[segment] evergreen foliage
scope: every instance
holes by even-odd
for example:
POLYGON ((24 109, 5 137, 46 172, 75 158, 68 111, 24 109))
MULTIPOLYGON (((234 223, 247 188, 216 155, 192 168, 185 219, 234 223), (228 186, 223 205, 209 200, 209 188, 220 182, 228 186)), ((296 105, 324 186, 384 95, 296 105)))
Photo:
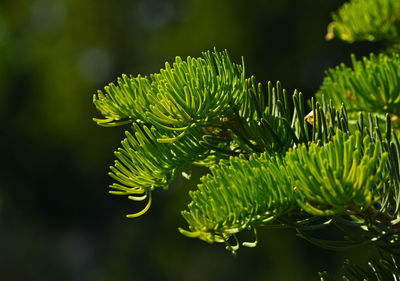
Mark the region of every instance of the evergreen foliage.
MULTIPOLYGON (((248 160, 242 155, 238 157, 232 157, 229 162, 211 168, 211 174, 202 178, 202 183, 198 190, 190 193, 193 200, 189 205, 189 211, 183 211, 182 214, 189 224, 191 232, 180 229, 181 233, 189 237, 197 237, 210 243, 215 242, 224 242, 228 244, 228 249, 234 252, 239 246, 230 246, 228 240, 233 235, 237 241, 235 234, 240 231, 271 222, 281 215, 290 212, 296 205, 296 195, 282 159, 278 157, 268 157, 265 153, 258 156, 251 156, 248 160)), ((244 242, 246 246, 255 246, 255 243, 244 242)))
MULTIPOLYGON (((94 96, 94 103, 105 119, 93 119, 101 126, 116 126, 130 124, 130 128, 116 153, 117 159, 109 175, 116 180, 110 193, 127 196, 136 201, 149 200, 143 210, 127 217, 138 217, 150 208, 152 191, 158 188, 167 188, 182 167, 188 164, 200 165, 210 168, 210 173, 202 178, 197 190, 190 192, 192 201, 182 214, 189 225, 189 230, 179 229, 182 234, 209 242, 225 243, 228 250, 235 254, 240 245, 238 234, 244 230, 254 231, 255 242, 243 242, 242 246, 253 247, 257 245, 257 227, 294 228, 299 236, 321 247, 334 250, 370 245, 386 254, 381 260, 372 259, 369 271, 350 264, 346 266, 348 275, 344 280, 399 280, 398 259, 400 255, 400 147, 397 132, 400 115, 400 58, 398 53, 373 55, 360 61, 352 56, 352 68, 342 65, 328 71, 320 90, 310 102, 311 112, 307 115, 302 94, 296 91, 290 96, 277 81, 275 88, 270 81, 265 88, 254 77, 246 78, 243 59, 241 64, 233 64, 227 52, 203 52, 203 58, 177 58, 173 64, 148 77, 123 75, 116 84, 112 83, 94 96), (341 239, 337 240, 320 237, 314 231, 325 228, 334 229, 341 239)), ((344 5, 333 17, 334 22, 330 24, 328 37, 336 36, 348 42, 356 40, 385 40, 394 45, 399 39, 400 2, 392 0, 354 0, 344 5)), ((327 273, 320 273, 321 280, 329 280, 327 273)))
POLYGON ((94 97, 94 103, 99 111, 107 118, 103 119, 95 119, 99 125, 108 126, 115 126, 138 120, 144 122, 156 125, 167 130, 183 132, 191 126, 201 124, 212 118, 229 115, 230 105, 236 100, 242 98, 245 83, 244 78, 244 70, 238 65, 232 64, 227 53, 205 52, 203 58, 194 59, 190 57, 185 62, 178 56, 172 68, 169 63, 165 63, 165 69, 161 69, 159 74, 151 74, 149 78, 140 76, 136 77, 123 75, 118 81, 118 86, 112 83, 105 88, 105 93, 100 91, 94 97))
MULTIPOLYGON (((368 268, 365 269, 346 260, 343 269, 344 273, 343 280, 348 281, 358 280, 379 281, 398 281, 400 272, 400 263, 399 258, 393 255, 383 256, 378 259, 373 257, 368 263, 368 268)), ((321 281, 328 281, 332 280, 327 272, 320 272, 319 275, 321 281)))
POLYGON ((373 112, 384 116, 387 112, 391 115, 394 126, 398 124, 400 120, 400 78, 398 74, 400 73, 400 58, 399 54, 393 54, 391 57, 384 54, 377 55, 371 54, 369 59, 364 57, 361 61, 356 59, 352 54, 352 68, 346 66, 342 64, 334 69, 330 69, 326 72, 327 76, 324 80, 317 97, 320 99, 323 94, 325 98, 333 100, 335 106, 339 106, 343 103, 348 111, 352 113, 365 112, 373 112))
POLYGON ((177 169, 185 163, 206 158, 209 149, 199 146, 198 142, 201 138, 196 130, 191 130, 191 134, 183 137, 178 142, 170 143, 160 143, 156 140, 162 137, 161 133, 154 127, 150 129, 145 125, 140 125, 133 122, 132 127, 133 134, 126 130, 127 138, 122 141, 122 147, 117 150, 115 154, 118 159, 111 168, 110 176, 120 183, 111 184, 112 191, 110 193, 118 195, 128 195, 128 198, 137 201, 142 201, 148 197, 149 201, 144 210, 136 214, 127 215, 133 217, 143 214, 148 208, 151 202, 151 191, 156 187, 162 187, 166 188, 173 179, 177 169))
POLYGON ((342 213, 346 210, 350 210, 358 212, 368 209, 379 196, 380 183, 382 170, 387 158, 387 153, 381 153, 381 144, 378 140, 374 145, 367 134, 363 140, 360 132, 350 136, 339 131, 332 140, 324 146, 319 146, 313 143, 308 148, 304 145, 287 153, 285 158, 288 171, 292 180, 292 188, 295 188, 299 195, 298 201, 302 209, 312 215, 334 215, 342 213))
MULTIPOLYGON (((166 62, 166 68, 161 70, 159 74, 152 74, 149 79, 141 77, 129 77, 125 75, 118 79, 118 86, 112 83, 105 88, 105 93, 100 91, 94 97, 94 103, 105 119, 93 119, 101 126, 115 126, 131 124, 131 132, 126 132, 127 138, 122 141, 122 147, 115 153, 118 159, 111 169, 110 176, 118 182, 111 185, 111 193, 119 195, 128 195, 130 199, 138 201, 148 199, 152 190, 157 187, 167 187, 181 167, 189 163, 204 166, 209 166, 223 159, 242 154, 248 155, 255 152, 283 152, 293 145, 308 141, 308 133, 304 116, 304 101, 301 93, 294 92, 292 102, 278 81, 275 88, 269 82, 265 93, 261 84, 252 77, 245 80, 243 67, 232 63, 226 51, 221 53, 216 51, 203 53, 204 58, 193 59, 189 57, 186 62, 177 57, 172 69, 166 62)), ((133 218, 141 213, 128 215, 133 218)), ((148 209, 150 201, 144 210, 148 209)))
POLYGON ((346 3, 340 8, 338 12, 332 15, 333 21, 328 28, 328 32, 326 36, 328 40, 337 37, 347 42, 351 43, 355 41, 369 41, 382 40, 392 44, 395 43, 399 43, 400 37, 400 2, 396 0, 353 0, 346 3))

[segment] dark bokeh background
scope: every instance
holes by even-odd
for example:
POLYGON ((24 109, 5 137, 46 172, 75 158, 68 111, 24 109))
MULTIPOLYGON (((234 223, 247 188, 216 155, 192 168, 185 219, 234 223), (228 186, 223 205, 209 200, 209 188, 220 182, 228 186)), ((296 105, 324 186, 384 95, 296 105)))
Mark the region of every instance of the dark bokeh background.
MULTIPOLYGON (((183 280, 187 281, 214 280, 318 280, 316 271, 325 270, 338 271, 345 256, 361 261, 365 252, 335 253, 319 249, 296 237, 293 231, 286 230, 260 231, 260 244, 254 249, 243 248, 235 258, 221 245, 209 245, 201 241, 187 238, 178 233, 177 226, 187 226, 179 214, 189 201, 188 192, 196 183, 180 179, 167 191, 156 192, 151 210, 139 219, 126 219, 124 215, 140 207, 125 198, 108 195, 108 186, 112 181, 106 174, 114 158, 113 153, 123 136, 122 128, 99 128, 91 119, 99 116, 92 103, 92 95, 121 74, 148 74, 160 70, 166 60, 171 61, 176 56, 200 56, 201 52, 215 47, 228 50, 237 63, 244 56, 248 75, 254 74, 260 82, 279 80, 288 91, 299 89, 309 98, 317 91, 327 68, 349 60, 349 53, 364 55, 380 47, 372 44, 346 44, 338 41, 326 42, 324 38, 330 14, 344 2, 337 0, 322 1, 308 0, 259 0, 251 1, 229 0, 126 0, 116 1, 92 0, 1 0, 0 5, 0 130, 1 143, 0 199, 0 280, 14 281, 81 280, 183 280)), ((195 179, 206 171, 194 171, 195 179)))

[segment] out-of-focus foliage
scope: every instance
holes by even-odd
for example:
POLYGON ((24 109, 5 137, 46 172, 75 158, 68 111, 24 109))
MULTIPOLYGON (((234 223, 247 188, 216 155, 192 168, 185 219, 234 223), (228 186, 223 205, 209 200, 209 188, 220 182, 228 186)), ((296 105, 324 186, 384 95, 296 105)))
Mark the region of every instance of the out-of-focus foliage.
POLYGON ((343 5, 338 12, 332 15, 333 21, 328 28, 328 33, 326 36, 327 39, 331 39, 337 37, 350 43, 357 41, 362 41, 366 40, 371 41, 378 41, 383 40, 392 44, 395 43, 399 44, 400 36, 400 2, 396 0, 352 0, 343 5))
MULTIPOLYGON (((357 265, 353 264, 348 260, 345 261, 343 268, 344 273, 341 280, 350 281, 357 280, 380 281, 397 281, 400 273, 400 265, 399 258, 393 255, 386 255, 379 258, 375 258, 371 259, 368 263, 368 267, 364 266, 364 267, 357 265)), ((320 272, 320 281, 328 281, 332 280, 327 272, 320 272)))

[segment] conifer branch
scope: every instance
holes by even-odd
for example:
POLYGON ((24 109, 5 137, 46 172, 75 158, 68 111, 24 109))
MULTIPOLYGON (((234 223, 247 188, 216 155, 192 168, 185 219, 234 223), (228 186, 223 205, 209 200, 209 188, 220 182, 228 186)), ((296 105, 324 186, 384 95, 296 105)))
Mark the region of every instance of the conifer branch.
MULTIPOLYGON (((387 149, 389 143, 396 148, 397 137, 394 132, 388 133, 386 139, 382 138, 377 119, 369 119, 374 130, 369 133, 360 116, 360 124, 355 131, 344 133, 337 127, 345 125, 336 122, 336 129, 330 128, 336 134, 329 138, 310 143, 308 147, 304 144, 289 150, 286 154, 273 156, 263 154, 257 157, 252 155, 249 160, 242 156, 212 167, 212 175, 204 177, 198 191, 190 193, 193 200, 189 205, 189 211, 181 212, 189 224, 190 231, 179 229, 183 234, 190 237, 197 237, 210 243, 215 242, 228 243, 230 236, 236 241, 236 233, 246 229, 252 229, 262 226, 292 227, 298 230, 299 236, 321 247, 332 249, 348 249, 368 244, 387 249, 398 243, 398 195, 398 154, 389 154, 387 149), (346 239, 342 241, 330 241, 315 237, 307 232, 332 225, 341 231, 346 239), (282 197, 276 198, 275 192, 285 195, 286 201, 282 201, 282 197), (316 217, 326 218, 321 223, 315 224, 316 217), (303 219, 313 219, 304 225, 303 219)), ((227 248, 234 253, 239 246, 232 247, 228 244, 227 248)), ((332 121, 327 118, 319 122, 328 123, 332 121)), ((320 116, 326 116, 321 108, 320 116)))
POLYGON ((131 123, 131 131, 126 132, 126 138, 116 153, 117 159, 111 169, 110 175, 117 183, 112 184, 110 194, 127 195, 136 201, 145 200, 156 187, 167 188, 180 168, 188 164, 213 165, 217 161, 242 154, 248 157, 254 153, 283 153, 292 147, 308 141, 308 129, 303 117, 304 113, 304 102, 301 93, 294 92, 292 106, 289 97, 278 81, 275 88, 269 81, 266 91, 253 77, 244 79, 243 66, 233 65, 226 51, 221 53, 204 53, 205 60, 188 58, 186 62, 178 58, 171 69, 168 63, 162 73, 150 75, 150 80, 139 76, 135 78, 124 76, 118 79, 118 86, 111 84, 105 88, 106 94, 100 92, 94 97, 95 104, 106 119, 95 119, 101 126, 114 126, 131 123))
POLYGON ((400 3, 396 0, 352 0, 344 4, 337 12, 332 15, 333 22, 329 24, 326 39, 330 40, 336 37, 347 42, 351 43, 355 41, 379 41, 383 40, 391 44, 400 44, 400 3))
MULTIPOLYGON (((189 223, 190 232, 180 228, 181 233, 190 237, 196 237, 210 243, 215 242, 223 242, 228 243, 229 238, 239 232, 246 229, 252 229, 257 226, 273 221, 281 215, 287 213, 296 206, 296 196, 281 157, 268 157, 265 153, 260 156, 252 156, 247 160, 243 155, 230 159, 229 163, 223 163, 219 166, 211 168, 211 175, 202 178, 202 183, 197 191, 189 193, 193 200, 189 205, 189 211, 183 211, 182 215, 189 223)), ((237 249, 228 245, 228 249, 233 252, 237 249)))
POLYGON ((185 62, 178 56, 172 66, 166 62, 165 68, 160 70, 160 73, 153 74, 148 77, 136 77, 124 75, 118 79, 118 85, 112 83, 105 87, 105 93, 100 91, 94 97, 94 103, 105 119, 94 119, 99 125, 108 126, 116 126, 122 124, 127 120, 142 122, 173 131, 184 131, 194 124, 202 124, 209 119, 230 116, 231 106, 237 99, 242 98, 245 87, 244 67, 232 63, 226 51, 219 53, 215 51, 202 53, 204 58, 194 58, 188 57, 185 62))
MULTIPOLYGON (((240 246, 253 247, 257 245, 257 229, 261 227, 294 228, 298 236, 324 248, 335 250, 344 250, 367 245, 375 247, 386 254, 379 260, 371 260, 369 271, 348 264, 346 280, 399 280, 400 234, 400 147, 398 136, 400 125, 400 56, 394 53, 390 55, 375 55, 359 60, 352 56, 352 67, 342 65, 329 70, 317 95, 310 103, 311 112, 307 114, 302 93, 296 91, 290 96, 278 81, 274 87, 270 81, 265 88, 252 77, 246 78, 243 58, 241 64, 233 64, 227 52, 204 52, 202 58, 176 58, 173 64, 166 63, 159 73, 137 77, 124 75, 94 95, 93 102, 104 119, 93 119, 99 125, 108 127, 130 124, 130 128, 115 155, 117 159, 109 174, 116 182, 110 186, 112 194, 123 195, 134 201, 148 200, 144 209, 127 217, 138 217, 148 210, 152 202, 152 192, 158 188, 168 188, 180 169, 188 164, 207 166, 211 172, 202 178, 198 190, 190 192, 191 202, 182 214, 188 224, 188 230, 179 229, 182 234, 209 242, 223 243, 234 255, 240 246), (332 228, 339 234, 339 239, 327 239, 318 235, 318 230, 332 228), (241 243, 238 234, 244 230, 252 231, 255 241, 241 243)), ((400 43, 400 2, 395 0, 352 0, 333 15, 333 22, 329 25, 327 39, 338 37, 348 42, 359 40, 382 40, 394 47, 400 43)), ((327 273, 320 273, 321 280, 329 280, 327 273)))
POLYGON ((400 57, 397 53, 390 56, 382 54, 378 56, 371 54, 369 58, 364 58, 358 61, 352 54, 352 68, 348 67, 343 64, 333 69, 329 69, 326 73, 326 77, 316 97, 320 100, 323 94, 327 99, 331 99, 336 107, 340 106, 343 103, 354 119, 359 112, 369 112, 377 114, 383 119, 387 112, 390 116, 395 127, 399 127, 400 113, 400 78, 398 74, 400 73, 400 57))
MULTIPOLYGON (((368 267, 366 268, 353 264, 348 260, 345 261, 343 268, 344 274, 341 280, 350 281, 356 280, 379 281, 398 281, 400 276, 400 261, 398 256, 392 255, 381 255, 381 258, 371 258, 368 263, 368 267)), ((330 281, 332 280, 327 272, 320 272, 319 275, 321 281, 330 281)))

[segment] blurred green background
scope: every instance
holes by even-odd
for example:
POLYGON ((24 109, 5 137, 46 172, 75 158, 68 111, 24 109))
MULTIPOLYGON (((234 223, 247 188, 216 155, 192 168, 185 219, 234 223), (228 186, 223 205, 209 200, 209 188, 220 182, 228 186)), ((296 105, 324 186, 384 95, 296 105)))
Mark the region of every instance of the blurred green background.
MULTIPOLYGON (((138 75, 156 72, 176 56, 200 56, 202 51, 216 47, 221 50, 226 48, 237 63, 244 57, 248 76, 253 74, 262 82, 280 80, 287 91, 300 90, 309 98, 318 90, 326 69, 342 62, 349 62, 349 55, 353 52, 360 56, 379 49, 378 45, 369 43, 349 45, 338 41, 328 42, 324 39, 330 16, 344 1, 286 0, 273 1, 267 0, 242 1, 238 0, 123 0, 119 1, 89 0, 1 0, 0 5, 0 134, 1 139, 0 200, 0 280, 14 281, 81 280, 183 280, 187 281, 208 280, 318 280, 316 271, 327 270, 338 271, 345 256, 361 261, 366 252, 336 253, 322 250, 296 237, 294 232, 289 230, 260 231, 259 244, 255 249, 242 248, 235 258, 221 245, 209 245, 201 241, 187 238, 178 233, 177 226, 187 227, 179 212, 189 203, 188 189, 194 189, 197 182, 178 179, 168 191, 156 191, 151 211, 139 219, 127 219, 123 216, 142 207, 125 198, 108 195, 108 186, 112 181, 106 174, 114 159, 113 153, 123 138, 122 128, 99 128, 91 119, 99 116, 92 103, 92 95, 123 73, 138 75)), ((195 170, 193 178, 198 178, 205 170, 195 170)))

